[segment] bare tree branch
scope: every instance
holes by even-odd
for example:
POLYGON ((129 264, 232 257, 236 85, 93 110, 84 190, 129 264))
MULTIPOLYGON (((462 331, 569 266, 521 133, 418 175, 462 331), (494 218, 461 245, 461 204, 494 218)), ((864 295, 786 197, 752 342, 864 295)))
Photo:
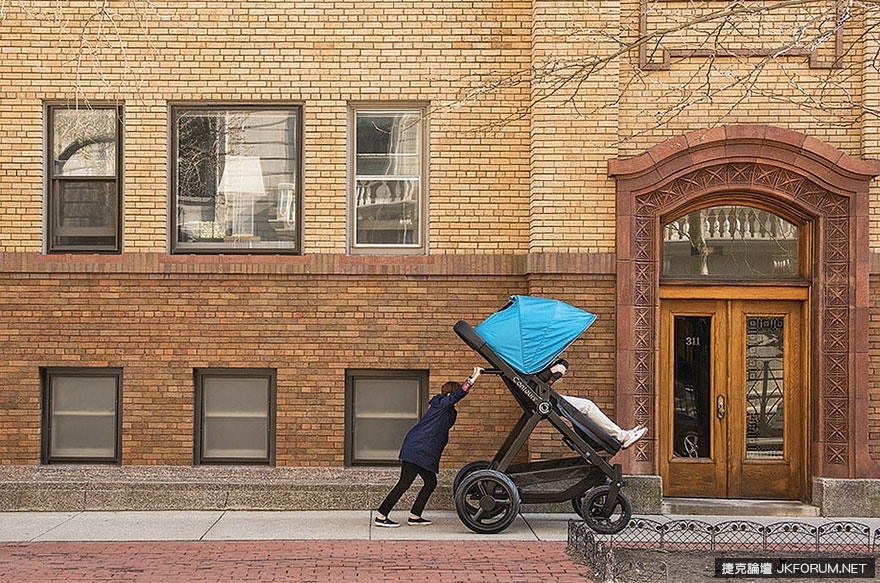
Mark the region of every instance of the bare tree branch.
MULTIPOLYGON (((621 16, 621 22, 639 22, 639 29, 613 23, 609 29, 584 28, 565 30, 565 37, 594 39, 585 53, 576 58, 551 57, 535 66, 480 83, 468 91, 450 109, 476 101, 509 87, 528 86, 533 97, 502 121, 501 125, 527 117, 538 104, 547 103, 554 107, 571 106, 578 116, 591 116, 608 107, 619 107, 628 93, 634 94, 659 84, 667 98, 654 114, 654 122, 623 141, 668 125, 699 104, 713 103, 716 117, 721 121, 755 99, 781 103, 797 108, 828 124, 849 125, 866 116, 879 115, 876 108, 854 94, 848 87, 864 66, 880 71, 880 49, 868 45, 877 40, 880 0, 783 0, 767 3, 748 0, 734 0, 715 10, 701 11, 702 3, 689 11, 671 9, 662 13, 660 7, 669 3, 643 4, 642 13, 621 16), (639 62, 639 55, 659 55, 675 44, 684 45, 669 64, 675 75, 653 70, 658 67, 628 67, 639 62), (619 66, 618 91, 602 103, 595 103, 595 94, 584 100, 593 81, 601 75, 615 74, 619 66), (817 54, 825 46, 836 50, 827 67, 805 70, 795 59, 817 54), (778 79, 784 92, 767 89, 767 78, 778 79), (649 17, 655 17, 664 24, 649 31, 645 24, 649 17), (744 50, 736 45, 746 42, 760 44, 760 50, 744 50), (856 49, 864 45, 872 51, 860 60, 856 49), (677 67, 688 62, 689 68, 677 67)), ((602 8, 594 5, 597 20, 601 21, 602 8)))

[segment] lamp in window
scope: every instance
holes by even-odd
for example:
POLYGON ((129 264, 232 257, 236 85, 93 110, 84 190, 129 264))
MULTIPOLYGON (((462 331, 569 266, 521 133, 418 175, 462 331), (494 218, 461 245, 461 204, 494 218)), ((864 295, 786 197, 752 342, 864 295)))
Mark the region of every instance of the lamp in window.
POLYGON ((225 195, 227 209, 231 209, 231 240, 258 240, 254 231, 254 206, 257 199, 265 197, 266 194, 260 158, 251 156, 226 156, 225 165, 218 189, 221 194, 225 195))

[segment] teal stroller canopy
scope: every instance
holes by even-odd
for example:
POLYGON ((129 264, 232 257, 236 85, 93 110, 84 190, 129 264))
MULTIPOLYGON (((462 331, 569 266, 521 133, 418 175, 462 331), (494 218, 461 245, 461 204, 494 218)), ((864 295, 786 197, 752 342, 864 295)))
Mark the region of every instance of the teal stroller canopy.
POLYGON ((513 295, 505 307, 487 318, 477 326, 476 330, 494 352, 513 368, 524 374, 534 374, 544 369, 590 326, 597 319, 595 315, 557 300, 535 297, 513 295))

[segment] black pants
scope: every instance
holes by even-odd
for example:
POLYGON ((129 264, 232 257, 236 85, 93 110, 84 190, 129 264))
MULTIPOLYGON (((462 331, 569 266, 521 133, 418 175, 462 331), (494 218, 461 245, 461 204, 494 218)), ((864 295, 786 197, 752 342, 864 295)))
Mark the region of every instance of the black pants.
POLYGON ((428 470, 409 462, 402 462, 400 476, 397 483, 388 494, 378 509, 379 514, 387 517, 395 505, 412 484, 417 474, 422 479, 423 484, 412 506, 411 513, 420 517, 426 505, 437 484, 437 475, 428 470))

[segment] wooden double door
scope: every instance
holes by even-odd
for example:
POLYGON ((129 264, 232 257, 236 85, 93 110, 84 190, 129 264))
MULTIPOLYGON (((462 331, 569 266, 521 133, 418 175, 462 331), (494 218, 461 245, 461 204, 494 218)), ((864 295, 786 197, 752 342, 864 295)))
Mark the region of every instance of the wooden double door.
POLYGON ((809 379, 807 302, 799 299, 665 299, 661 301, 659 393, 660 433, 659 440, 664 496, 803 500, 807 494, 808 450, 807 444, 809 379))

